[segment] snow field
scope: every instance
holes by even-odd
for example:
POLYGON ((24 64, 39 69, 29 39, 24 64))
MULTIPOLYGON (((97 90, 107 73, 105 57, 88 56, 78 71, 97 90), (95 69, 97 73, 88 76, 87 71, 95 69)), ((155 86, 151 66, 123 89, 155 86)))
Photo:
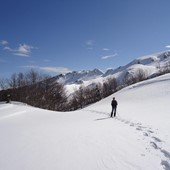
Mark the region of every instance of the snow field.
POLYGON ((170 137, 169 133, 170 125, 170 105, 168 104, 170 99, 170 74, 166 75, 130 86, 114 94, 118 102, 118 113, 116 118, 109 118, 111 109, 110 103, 113 95, 95 104, 78 111, 70 112, 56 112, 44 110, 16 103, 8 104, 0 103, 0 132, 1 136, 0 145, 0 169, 7 170, 15 169, 32 170, 68 170, 72 169, 77 170, 85 170, 89 169, 96 170, 147 170, 170 170, 170 137))

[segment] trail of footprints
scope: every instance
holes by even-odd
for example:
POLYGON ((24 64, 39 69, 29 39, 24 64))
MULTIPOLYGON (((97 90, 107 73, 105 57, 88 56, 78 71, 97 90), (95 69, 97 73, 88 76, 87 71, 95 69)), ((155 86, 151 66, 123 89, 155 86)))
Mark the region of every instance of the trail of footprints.
POLYGON ((165 143, 164 141, 159 138, 155 135, 156 131, 152 130, 152 128, 147 127, 141 125, 143 124, 139 123, 134 123, 130 121, 122 119, 123 118, 115 118, 122 122, 134 128, 138 131, 142 133, 143 137, 148 139, 149 137, 149 144, 148 148, 146 148, 149 152, 151 148, 152 148, 158 152, 162 154, 163 160, 161 157, 161 167, 162 165, 165 170, 170 170, 170 152, 165 149, 163 149, 162 144, 165 143))
MULTIPOLYGON (((148 148, 146 148, 150 153, 150 147, 152 150, 152 148, 156 151, 162 155, 161 158, 161 166, 166 170, 170 170, 170 152, 165 149, 163 149, 162 144, 165 143, 164 141, 159 138, 155 135, 156 133, 156 131, 149 127, 142 126, 142 124, 140 123, 136 123, 123 119, 120 117, 118 117, 114 118, 136 129, 137 131, 141 132, 144 138, 147 139, 149 138, 149 144, 148 148)), ((89 110, 92 112, 94 112, 100 114, 105 114, 107 115, 108 113, 101 112, 89 110)), ((143 153, 142 156, 145 156, 143 153)))

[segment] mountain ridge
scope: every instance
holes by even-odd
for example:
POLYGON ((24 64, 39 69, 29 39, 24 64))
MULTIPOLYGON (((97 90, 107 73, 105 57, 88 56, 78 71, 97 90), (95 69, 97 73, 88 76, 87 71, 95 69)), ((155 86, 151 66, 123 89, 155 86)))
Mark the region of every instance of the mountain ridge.
POLYGON ((110 77, 114 77, 115 78, 120 82, 122 82, 124 78, 128 75, 128 76, 132 76, 134 75, 136 71, 140 69, 144 71, 147 76, 148 77, 152 77, 153 75, 158 73, 160 68, 164 67, 166 64, 166 63, 170 62, 170 51, 168 50, 166 51, 160 52, 148 55, 145 55, 137 58, 133 60, 127 64, 123 66, 119 66, 118 68, 114 69, 109 69, 105 72, 103 72, 99 69, 96 68, 92 70, 88 70, 76 71, 70 72, 66 74, 61 74, 57 76, 54 77, 56 80, 57 81, 64 84, 65 85, 81 85, 90 84, 91 82, 95 82, 102 79, 104 80, 110 77))

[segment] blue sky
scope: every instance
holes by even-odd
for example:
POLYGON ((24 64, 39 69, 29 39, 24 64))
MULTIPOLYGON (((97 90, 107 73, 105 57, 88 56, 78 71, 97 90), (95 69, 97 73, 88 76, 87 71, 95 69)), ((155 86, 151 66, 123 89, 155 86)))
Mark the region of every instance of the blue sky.
POLYGON ((169 50, 170 44, 170 0, 42 0, 1 0, 0 11, 0 78, 9 76, 13 73, 24 72, 33 68, 39 71, 54 75, 71 71, 88 70, 98 68, 105 71, 109 68, 116 68, 129 62, 134 59, 143 55, 155 53, 161 51, 169 50))

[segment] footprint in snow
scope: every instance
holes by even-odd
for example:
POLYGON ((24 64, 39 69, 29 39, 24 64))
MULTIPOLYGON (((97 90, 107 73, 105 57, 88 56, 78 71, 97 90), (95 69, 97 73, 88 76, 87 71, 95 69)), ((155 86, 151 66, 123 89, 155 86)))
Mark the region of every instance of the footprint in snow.
POLYGON ((143 135, 148 137, 149 135, 147 132, 143 132, 143 135))
POLYGON ((125 121, 125 124, 129 124, 130 122, 129 121, 125 121))
POLYGON ((166 170, 170 170, 170 163, 167 161, 163 160, 162 159, 161 164, 164 168, 166 170))
POLYGON ((150 133, 155 133, 151 130, 146 130, 150 133))
POLYGON ((134 127, 136 125, 133 123, 131 123, 130 126, 134 127))
POLYGON ((160 150, 164 155, 164 156, 170 160, 170 152, 169 152, 164 149, 160 149, 160 150))
POLYGON ((162 142, 162 140, 158 138, 153 136, 152 138, 156 141, 154 142, 162 142))
POLYGON ((136 130, 141 131, 143 130, 139 127, 137 127, 136 130))
POLYGON ((150 142, 150 145, 155 149, 160 149, 155 142, 150 142))
MULTIPOLYGON (((150 140, 150 146, 152 147, 159 152, 161 152, 166 158, 166 160, 161 160, 161 167, 162 165, 165 170, 170 170, 170 152, 169 152, 166 150, 161 148, 158 144, 161 144, 163 141, 157 137, 153 136, 154 132, 151 128, 143 126, 142 125, 141 123, 134 123, 127 120, 126 120, 119 118, 117 119, 126 124, 129 124, 129 126, 136 128, 137 131, 141 131, 143 132, 143 136, 146 137, 148 137, 150 140)), ((148 151, 150 152, 149 149, 148 151)), ((142 156, 144 156, 143 154, 142 156)))

